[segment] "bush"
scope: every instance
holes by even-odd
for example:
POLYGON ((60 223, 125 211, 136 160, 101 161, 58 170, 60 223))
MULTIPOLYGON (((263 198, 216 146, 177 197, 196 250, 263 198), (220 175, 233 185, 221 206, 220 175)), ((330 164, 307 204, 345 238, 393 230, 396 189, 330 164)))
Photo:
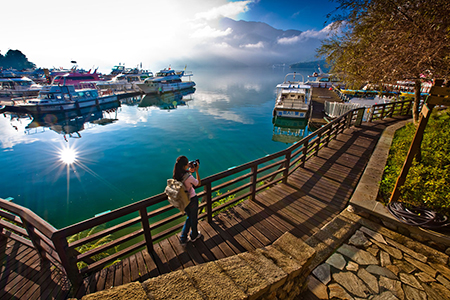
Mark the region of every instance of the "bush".
MULTIPOLYGON (((450 159, 449 155, 450 151, 450 109, 441 111, 434 111, 426 127, 421 146, 422 152, 422 161, 418 162, 414 160, 407 177, 405 183, 401 188, 399 201, 418 206, 425 207, 450 216, 450 159)), ((380 201, 388 202, 396 182, 404 163, 415 132, 416 128, 413 124, 409 124, 397 131, 392 144, 382 180, 378 196, 380 201)))

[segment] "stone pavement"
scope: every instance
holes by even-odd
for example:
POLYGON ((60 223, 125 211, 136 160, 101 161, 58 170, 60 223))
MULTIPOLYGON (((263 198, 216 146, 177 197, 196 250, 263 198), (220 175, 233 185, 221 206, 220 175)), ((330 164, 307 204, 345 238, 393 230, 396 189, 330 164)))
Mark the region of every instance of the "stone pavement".
POLYGON ((350 201, 350 206, 337 217, 343 220, 353 220, 355 225, 347 225, 347 235, 337 229, 332 235, 335 240, 330 248, 323 251, 316 247, 318 254, 308 281, 308 290, 297 299, 369 299, 375 300, 388 299, 434 299, 438 300, 450 299, 450 269, 449 265, 450 239, 448 235, 401 223, 393 217, 382 203, 376 201, 379 185, 395 131, 402 127, 408 120, 388 127, 382 135, 350 201))
POLYGON ((371 299, 375 300, 382 299, 434 299, 438 300, 445 299, 450 299, 450 272, 448 255, 369 220, 360 219, 362 226, 323 263, 314 269, 309 277, 309 292, 302 296, 306 299, 371 299))

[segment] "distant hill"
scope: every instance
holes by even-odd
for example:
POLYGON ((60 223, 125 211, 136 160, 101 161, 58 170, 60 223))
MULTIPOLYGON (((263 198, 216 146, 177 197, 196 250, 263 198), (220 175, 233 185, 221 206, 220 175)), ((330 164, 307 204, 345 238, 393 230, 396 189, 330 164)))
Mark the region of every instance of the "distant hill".
POLYGON ((4 57, 0 52, 0 68, 6 69, 11 68, 18 70, 28 69, 30 68, 34 68, 36 67, 34 63, 28 61, 28 60, 24 54, 19 50, 8 50, 8 51, 4 57))
POLYGON ((318 69, 319 66, 323 72, 328 72, 329 70, 330 69, 325 60, 317 60, 315 61, 301 62, 293 64, 290 65, 291 68, 313 68, 318 69))

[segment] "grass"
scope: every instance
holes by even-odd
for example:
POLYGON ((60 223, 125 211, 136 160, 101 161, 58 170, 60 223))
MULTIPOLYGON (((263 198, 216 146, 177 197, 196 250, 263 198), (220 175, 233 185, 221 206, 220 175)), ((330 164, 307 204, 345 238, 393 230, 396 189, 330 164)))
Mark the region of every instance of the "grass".
MULTIPOLYGON (((421 146, 422 157, 421 161, 414 160, 413 164, 408 173, 405 184, 400 189, 401 194, 399 200, 404 203, 427 208, 444 214, 450 217, 450 109, 442 110, 435 109, 432 114, 426 128, 421 146)), ((388 202, 396 182, 404 163, 416 129, 415 125, 410 123, 396 132, 393 140, 381 183, 378 196, 378 200, 385 203, 388 202)))

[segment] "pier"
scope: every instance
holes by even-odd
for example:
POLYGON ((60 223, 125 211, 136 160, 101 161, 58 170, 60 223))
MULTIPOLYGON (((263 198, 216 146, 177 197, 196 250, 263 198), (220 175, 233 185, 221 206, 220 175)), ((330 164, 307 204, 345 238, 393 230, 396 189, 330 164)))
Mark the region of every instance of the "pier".
POLYGON ((161 194, 69 227, 57 230, 27 209, 0 199, 1 216, 13 221, 14 225, 1 219, 2 241, 1 282, 4 287, 0 292, 0 298, 40 299, 44 294, 59 299, 68 298, 71 287, 76 297, 137 281, 142 281, 175 271, 185 269, 257 249, 270 245, 287 232, 304 241, 319 232, 321 228, 340 214, 347 205, 385 128, 407 118, 412 103, 406 101, 379 105, 373 108, 371 122, 361 123, 360 110, 354 110, 338 118, 286 150, 202 179, 204 191, 198 194, 206 200, 199 206, 203 209, 199 229, 205 237, 182 248, 176 235, 183 224, 167 226, 180 219, 182 214, 176 214, 161 220, 153 221, 154 217, 174 208, 167 205, 155 211, 147 210, 149 206, 166 201, 166 196, 161 194), (68 244, 66 238, 76 233, 124 216, 138 211, 138 216, 78 241, 68 244), (141 228, 118 238, 106 245, 82 254, 76 251, 80 246, 135 224, 141 224, 141 228), (92 260, 93 256, 108 248, 136 238, 141 237, 139 241, 115 254, 99 260, 92 260), (55 272, 45 278, 54 278, 52 285, 47 279, 48 289, 39 284, 43 279, 35 274, 45 274, 46 264, 55 272), (212 202, 237 194, 233 200, 213 209, 212 202), (213 191, 228 186, 234 187, 229 192, 213 197, 213 191), (88 266, 80 269, 76 267, 76 262, 83 262, 88 266), (219 213, 219 210, 238 202, 238 205, 219 213), (226 183, 212 183, 234 175, 226 183), (28 294, 24 297, 25 289, 30 286, 28 294), (118 258, 120 262, 109 265, 118 258))

